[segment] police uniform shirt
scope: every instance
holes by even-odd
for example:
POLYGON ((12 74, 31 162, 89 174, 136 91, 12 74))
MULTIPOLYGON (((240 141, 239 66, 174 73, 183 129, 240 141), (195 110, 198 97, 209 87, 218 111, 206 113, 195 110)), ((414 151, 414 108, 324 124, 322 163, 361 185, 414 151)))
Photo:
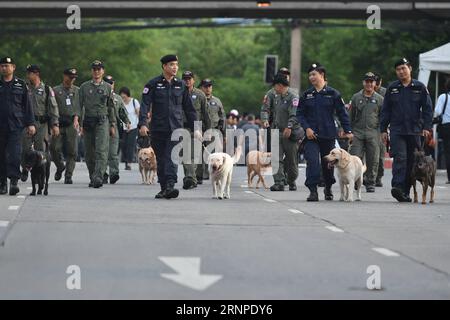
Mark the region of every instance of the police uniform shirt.
POLYGON ((170 83, 165 79, 163 75, 151 79, 145 86, 142 95, 142 100, 141 104, 139 126, 147 125, 147 113, 151 112, 152 116, 151 121, 151 132, 170 132, 183 127, 183 112, 184 110, 190 130, 194 130, 194 123, 197 119, 197 115, 187 88, 183 81, 175 77, 170 83))
POLYGON ((344 102, 339 92, 333 88, 327 85, 318 92, 314 87, 311 87, 304 92, 301 97, 299 107, 297 110, 297 118, 299 122, 304 129, 310 128, 316 133, 319 138, 328 139, 335 139, 337 136, 337 132, 334 115, 337 115, 341 125, 346 133, 350 133, 351 129, 349 116, 346 110, 344 102))
POLYGON ((14 77, 11 81, 7 82, 0 78, 0 129, 5 130, 19 130, 26 126, 34 125, 34 112, 31 103, 26 82, 21 79, 14 77))
POLYGON ((390 132, 405 135, 414 135, 421 134, 423 129, 431 130, 432 126, 432 102, 428 91, 425 85, 418 81, 413 79, 409 85, 405 86, 398 80, 390 84, 388 88, 385 96, 381 114, 381 122, 380 126, 381 132, 386 132, 389 126, 390 132))
POLYGON ((60 116, 73 116, 79 113, 79 87, 73 85, 69 88, 63 87, 65 85, 61 84, 53 88, 55 94, 55 98, 58 106, 60 116))

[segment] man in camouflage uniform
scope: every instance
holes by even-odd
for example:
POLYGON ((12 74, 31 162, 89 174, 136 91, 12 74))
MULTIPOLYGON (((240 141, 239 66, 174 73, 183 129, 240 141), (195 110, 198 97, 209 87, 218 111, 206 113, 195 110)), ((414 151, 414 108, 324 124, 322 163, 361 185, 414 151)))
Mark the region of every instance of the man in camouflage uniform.
POLYGON ((120 178, 119 173, 119 135, 118 126, 121 125, 126 124, 128 131, 131 127, 131 123, 127 115, 127 111, 126 111, 122 97, 114 92, 115 85, 115 80, 111 75, 107 75, 104 79, 104 81, 110 84, 112 88, 113 92, 114 114, 115 112, 116 124, 114 128, 116 133, 114 137, 110 137, 109 142, 108 164, 109 170, 109 175, 105 172, 103 178, 103 184, 108 184, 108 177, 111 184, 115 184, 120 178))
POLYGON ((77 152, 77 138, 79 126, 78 118, 79 110, 79 87, 75 86, 74 83, 77 76, 77 70, 73 68, 64 69, 63 76, 63 82, 59 85, 54 87, 55 97, 58 106, 60 134, 58 137, 54 138, 50 147, 52 159, 57 167, 57 170, 54 177, 56 181, 60 180, 65 170, 65 184, 73 184, 72 177, 75 167, 77 152), (63 150, 65 150, 65 156, 66 164, 64 164, 63 157, 63 150))
MULTIPOLYGON (((225 130, 226 130, 225 115, 225 111, 222 103, 220 99, 212 95, 213 89, 213 84, 212 80, 208 79, 203 79, 200 84, 200 87, 207 99, 207 108, 209 116, 211 123, 211 129, 215 129, 219 130, 222 134, 225 142, 226 141, 225 130)), ((201 171, 197 171, 198 173, 197 179, 199 184, 201 184, 202 176, 205 180, 209 179, 209 173, 207 169, 207 165, 203 163, 203 176, 200 175, 201 171)))
POLYGON ((21 179, 24 183, 28 178, 28 172, 24 167, 24 155, 34 144, 34 149, 40 151, 44 151, 45 147, 44 140, 48 141, 48 130, 50 125, 52 137, 54 138, 59 135, 59 114, 54 92, 51 87, 45 84, 41 81, 39 65, 27 65, 27 75, 29 92, 34 111, 36 127, 36 135, 32 137, 25 133, 23 134, 22 143, 22 168, 21 179))
MULTIPOLYGON (((198 121, 202 121, 202 133, 211 128, 211 123, 208 111, 207 103, 207 99, 204 93, 199 89, 194 87, 195 83, 195 79, 194 74, 190 71, 185 71, 182 76, 182 77, 189 92, 195 109, 197 113, 198 121)), ((183 167, 185 176, 183 180, 183 189, 191 189, 197 187, 197 183, 202 184, 203 174, 203 166, 201 162, 198 166, 194 160, 203 162, 202 153, 203 155, 203 149, 200 150, 200 155, 195 158, 194 151, 194 140, 193 133, 191 133, 192 137, 191 142, 192 149, 191 150, 191 164, 183 164, 183 167)), ((186 117, 183 112, 183 123, 186 123, 186 117)), ((189 127, 186 124, 185 127, 189 127)))
POLYGON ((117 134, 116 129, 116 119, 114 110, 113 93, 111 85, 103 81, 104 71, 104 65, 100 60, 96 60, 91 64, 92 70, 92 80, 87 81, 82 84, 79 91, 80 101, 80 111, 83 117, 82 128, 82 133, 84 137, 85 149, 85 157, 90 179, 89 187, 99 188, 103 186, 103 176, 106 170, 109 147, 109 136, 113 137, 117 134))
POLYGON ((352 96, 350 104, 350 110, 349 114, 354 136, 350 150, 351 154, 357 156, 364 161, 364 156, 367 168, 365 182, 366 180, 366 192, 375 192, 375 179, 377 175, 379 159, 380 143, 379 119, 382 105, 383 105, 383 97, 375 92, 376 76, 370 72, 365 74, 363 81, 364 88, 352 96))
POLYGON ((284 181, 286 180, 289 186, 289 190, 293 191, 297 190, 296 181, 298 174, 298 155, 297 157, 298 148, 297 141, 291 137, 292 132, 298 125, 296 114, 299 101, 299 97, 297 93, 289 87, 289 82, 287 76, 280 73, 275 76, 273 84, 276 95, 274 99, 271 103, 264 103, 261 109, 261 119, 265 128, 269 127, 279 130, 279 166, 278 170, 273 176, 275 184, 271 186, 270 191, 284 191, 284 181))

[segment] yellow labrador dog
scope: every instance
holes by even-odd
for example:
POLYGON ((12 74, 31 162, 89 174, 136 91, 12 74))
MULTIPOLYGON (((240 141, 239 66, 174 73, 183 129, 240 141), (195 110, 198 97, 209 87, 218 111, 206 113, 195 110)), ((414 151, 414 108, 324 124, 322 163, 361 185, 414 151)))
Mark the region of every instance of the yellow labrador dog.
POLYGON ((208 156, 208 169, 213 189, 213 198, 220 199, 230 199, 230 190, 232 178, 233 165, 239 161, 242 151, 242 147, 238 146, 235 153, 233 157, 226 153, 213 153, 208 156))
POLYGON ((142 180, 142 184, 153 184, 155 181, 157 173, 157 169, 156 156, 154 150, 150 147, 140 149, 138 153, 139 169, 141 174, 142 180))
POLYGON ((353 190, 357 190, 357 201, 361 201, 361 192, 363 180, 363 175, 367 168, 362 162, 359 157, 351 155, 343 149, 335 148, 330 153, 330 154, 324 157, 328 162, 328 166, 335 166, 337 169, 341 192, 340 201, 344 201, 353 202, 353 190))

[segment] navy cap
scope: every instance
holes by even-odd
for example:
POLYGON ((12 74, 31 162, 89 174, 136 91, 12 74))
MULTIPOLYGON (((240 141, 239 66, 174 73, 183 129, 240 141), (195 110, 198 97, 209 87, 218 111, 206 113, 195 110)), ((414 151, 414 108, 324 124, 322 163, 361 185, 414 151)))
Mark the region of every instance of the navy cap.
POLYGON ((91 68, 104 68, 104 65, 102 61, 98 60, 94 60, 91 64, 91 68))
POLYGON ((77 70, 74 68, 68 68, 63 71, 64 76, 65 75, 67 75, 71 77, 72 78, 76 78, 78 74, 77 75, 77 70))
POLYGON ((26 70, 27 72, 38 73, 40 72, 40 67, 37 65, 33 64, 29 64, 26 68, 26 70))
POLYGON ((178 61, 178 57, 176 55, 170 54, 168 55, 163 56, 160 60, 162 64, 166 64, 173 61, 178 61))
POLYGON ((396 68, 401 65, 408 65, 409 67, 410 63, 409 60, 406 58, 404 57, 402 58, 395 63, 394 68, 396 68))
POLYGON ((7 56, 8 57, 4 57, 0 59, 0 64, 14 64, 14 62, 12 58, 7 56))
POLYGON ((193 72, 189 71, 184 71, 182 75, 182 79, 187 79, 194 78, 194 76, 193 72))
POLYGON ((287 78, 287 75, 279 73, 279 74, 276 75, 273 81, 273 85, 277 84, 281 84, 285 86, 289 86, 289 82, 287 78))
POLYGON ((115 82, 114 78, 110 75, 108 75, 104 77, 103 80, 108 83, 111 84, 113 84, 115 82))
POLYGON ((325 68, 320 63, 316 62, 317 63, 313 63, 309 66, 308 70, 308 74, 309 73, 313 71, 318 71, 324 73, 325 73, 325 68))
POLYGON ((369 80, 376 81, 377 79, 376 75, 374 73, 370 72, 366 73, 364 76, 364 80, 369 80))
POLYGON ((211 79, 205 78, 207 79, 203 79, 200 84, 200 86, 205 87, 213 85, 213 83, 211 79))

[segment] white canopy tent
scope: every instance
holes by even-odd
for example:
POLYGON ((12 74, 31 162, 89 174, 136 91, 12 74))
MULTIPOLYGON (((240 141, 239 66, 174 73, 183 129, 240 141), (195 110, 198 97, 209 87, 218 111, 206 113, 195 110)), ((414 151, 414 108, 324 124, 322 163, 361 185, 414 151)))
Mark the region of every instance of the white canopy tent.
MULTIPOLYGON (((435 79, 436 83, 435 88, 435 100, 436 102, 439 94, 439 73, 446 73, 450 74, 450 42, 446 44, 436 48, 430 51, 423 53, 419 55, 419 75, 418 80, 427 85, 429 81, 430 75, 432 71, 436 72, 436 76, 435 79)), ((438 146, 435 149, 435 159, 438 160, 438 146)), ((434 136, 436 136, 436 126, 434 126, 434 136)))
POLYGON ((436 71, 436 99, 438 94, 438 73, 450 73, 450 42, 446 44, 436 48, 430 51, 423 53, 419 55, 419 75, 418 80, 427 85, 429 81, 430 75, 432 71, 436 71))

